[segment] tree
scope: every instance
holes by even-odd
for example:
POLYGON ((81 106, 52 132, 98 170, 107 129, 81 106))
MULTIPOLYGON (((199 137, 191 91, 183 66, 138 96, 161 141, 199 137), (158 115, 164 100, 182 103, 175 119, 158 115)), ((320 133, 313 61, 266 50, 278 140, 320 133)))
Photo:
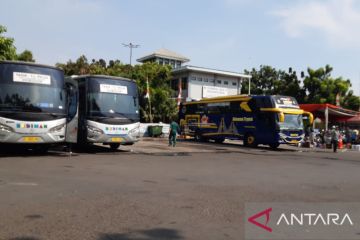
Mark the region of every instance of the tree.
POLYGON ((343 98, 342 102, 342 106, 345 108, 351 109, 357 111, 359 111, 360 109, 360 97, 353 95, 353 91, 351 89, 348 94, 343 98))
MULTIPOLYGON (((301 88, 296 72, 292 71, 288 73, 284 71, 276 69, 270 66, 260 66, 259 71, 254 68, 250 71, 245 70, 245 73, 251 75, 251 94, 283 95, 292 96, 298 99, 303 98, 304 92, 301 88)), ((244 84, 242 89, 242 93, 244 94, 248 93, 248 84, 244 84)))
POLYGON ((0 60, 16 60, 17 56, 16 52, 16 48, 14 45, 14 39, 12 38, 6 37, 2 35, 7 32, 7 28, 1 25, 0 26, 0 60))
POLYGON ((31 51, 27 50, 24 50, 23 52, 17 55, 17 60, 21 61, 30 62, 35 62, 34 58, 33 60, 33 55, 31 51))
POLYGON ((163 66, 156 63, 143 63, 145 64, 135 66, 133 72, 134 79, 136 79, 138 86, 140 95, 140 99, 141 115, 143 121, 148 122, 151 120, 149 115, 150 111, 149 99, 145 98, 145 96, 147 85, 147 81, 149 82, 150 96, 152 117, 154 121, 161 121, 166 122, 177 115, 177 105, 175 99, 171 98, 173 90, 170 87, 171 71, 171 67, 167 65, 163 66))
MULTIPOLYGON (((314 70, 315 69, 308 68, 308 76, 305 77, 304 81, 304 85, 303 87, 306 92, 305 103, 325 103, 336 104, 336 96, 339 95, 343 99, 350 93, 351 82, 348 79, 346 80, 341 77, 334 78, 330 76, 333 69, 331 66, 327 65, 325 67, 314 70)), ((351 99, 350 95, 347 100, 351 99)), ((342 99, 341 103, 343 103, 342 99)))
POLYGON ((15 60, 31 62, 36 62, 34 61, 32 52, 28 50, 24 50, 22 53, 18 54, 16 52, 16 48, 14 44, 14 39, 12 38, 3 36, 3 34, 7 32, 7 28, 1 25, 0 26, 0 60, 15 60))
MULTIPOLYGON (((278 71, 274 68, 270 66, 264 66, 260 66, 260 70, 256 70, 254 67, 251 71, 245 70, 245 74, 247 74, 251 75, 251 94, 274 94, 274 82, 279 80, 279 75, 278 71)), ((248 84, 244 84, 242 88, 241 92, 245 94, 248 93, 248 84)))

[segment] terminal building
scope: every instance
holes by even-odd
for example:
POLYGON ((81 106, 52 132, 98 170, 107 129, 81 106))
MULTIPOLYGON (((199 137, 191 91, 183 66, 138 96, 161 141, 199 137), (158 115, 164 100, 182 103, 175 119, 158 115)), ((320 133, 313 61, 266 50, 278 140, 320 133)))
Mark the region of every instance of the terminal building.
POLYGON ((178 99, 179 102, 198 100, 205 98, 240 94, 242 83, 248 82, 251 77, 252 76, 241 73, 200 67, 183 64, 190 61, 190 59, 172 51, 163 48, 141 58, 137 59, 137 61, 142 63, 147 62, 156 62, 161 65, 172 65, 172 73, 171 86, 175 93, 174 97, 178 99))

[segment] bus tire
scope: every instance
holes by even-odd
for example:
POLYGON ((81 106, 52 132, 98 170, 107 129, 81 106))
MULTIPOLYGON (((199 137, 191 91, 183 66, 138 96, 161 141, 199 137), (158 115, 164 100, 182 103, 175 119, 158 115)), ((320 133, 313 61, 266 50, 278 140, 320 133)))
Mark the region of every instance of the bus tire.
POLYGON ((121 143, 111 143, 110 145, 110 149, 113 150, 117 150, 119 148, 120 144, 121 143))
POLYGON ((50 146, 46 144, 42 145, 44 144, 38 144, 40 145, 36 145, 32 147, 33 151, 38 154, 46 154, 48 151, 50 147, 50 146))
POLYGON ((205 138, 201 135, 200 131, 196 131, 194 137, 195 141, 200 142, 204 142, 205 140, 205 138))
POLYGON ((225 140, 225 138, 216 138, 215 141, 215 143, 223 143, 225 140))
POLYGON ((271 147, 269 148, 273 149, 277 149, 280 144, 278 143, 273 143, 268 145, 271 147))
POLYGON ((257 147, 256 139, 254 135, 251 133, 249 133, 245 135, 244 142, 244 146, 251 147, 257 147))

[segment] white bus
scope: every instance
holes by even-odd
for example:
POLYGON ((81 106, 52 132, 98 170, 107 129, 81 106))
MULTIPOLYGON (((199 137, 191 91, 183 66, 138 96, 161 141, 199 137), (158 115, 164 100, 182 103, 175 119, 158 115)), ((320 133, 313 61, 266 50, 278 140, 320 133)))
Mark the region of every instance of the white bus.
POLYGON ((140 132, 139 102, 136 82, 130 79, 110 76, 98 75, 84 75, 82 76, 74 76, 66 78, 66 84, 70 90, 69 101, 69 120, 67 128, 67 142, 83 145, 97 143, 101 143, 105 145, 109 145, 111 149, 115 150, 121 145, 130 145, 138 141, 140 132))
POLYGON ((0 144, 22 144, 23 147, 28 146, 39 151, 46 151, 51 144, 62 143, 65 141, 65 134, 67 110, 67 95, 65 89, 64 74, 62 70, 54 67, 25 62, 5 61, 0 61, 0 144))

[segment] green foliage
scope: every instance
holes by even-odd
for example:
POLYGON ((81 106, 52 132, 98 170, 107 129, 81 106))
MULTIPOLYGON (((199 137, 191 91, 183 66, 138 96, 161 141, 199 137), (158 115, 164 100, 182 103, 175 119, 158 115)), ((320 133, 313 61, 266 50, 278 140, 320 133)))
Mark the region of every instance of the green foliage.
POLYGON ((16 52, 16 48, 14 44, 14 39, 9 37, 5 37, 4 35, 7 31, 6 27, 0 25, 0 60, 14 60, 32 62, 36 62, 34 61, 32 52, 28 50, 24 50, 22 53, 18 54, 16 52))
POLYGON ((351 89, 348 94, 343 98, 342 102, 342 106, 345 108, 346 108, 359 111, 360 109, 360 97, 356 96, 353 95, 353 91, 351 89))
MULTIPOLYGON (((255 94, 276 95, 276 94, 292 96, 297 97, 295 98, 300 99, 304 96, 304 92, 300 86, 300 82, 297 77, 296 72, 292 72, 288 73, 284 71, 276 69, 270 66, 260 66, 259 71, 254 68, 250 71, 245 70, 245 73, 252 76, 251 81, 251 94, 255 94)), ((248 93, 248 83, 244 83, 242 90, 243 95, 248 93)))
MULTIPOLYGON (((349 90, 351 86, 350 80, 346 80, 341 77, 335 78, 331 77, 331 73, 333 68, 327 65, 323 68, 315 69, 308 68, 307 75, 304 80, 304 85, 303 87, 307 94, 305 98, 305 103, 325 103, 336 104, 336 95, 339 94, 342 99, 342 104, 345 97, 350 94, 349 90)), ((347 97, 348 101, 352 97, 347 97)))
POLYGON ((34 58, 33 60, 33 55, 31 51, 27 50, 24 50, 23 52, 17 55, 17 60, 21 61, 30 62, 35 62, 34 58))
POLYGON ((15 60, 17 59, 16 48, 14 45, 14 39, 12 38, 6 37, 2 35, 7 32, 7 28, 1 25, 0 26, 0 60, 15 60))
MULTIPOLYGON (((350 80, 341 77, 333 78, 331 75, 333 68, 327 64, 325 67, 317 69, 308 68, 307 73, 303 81, 303 86, 301 86, 301 82, 298 78, 296 72, 291 70, 291 69, 287 72, 273 68, 270 66, 260 66, 259 70, 253 68, 251 71, 245 70, 245 73, 252 76, 251 83, 251 94, 287 95, 295 97, 299 103, 327 103, 336 104, 336 97, 339 93, 341 106, 354 110, 359 110, 360 101, 358 97, 353 95, 353 91, 350 90, 351 84, 350 80)), ((245 82, 242 89, 242 93, 244 94, 248 93, 248 83, 245 82)))
POLYGON ((171 70, 170 66, 162 66, 156 63, 145 63, 141 65, 132 66, 127 64, 123 64, 118 60, 110 60, 108 63, 102 59, 97 60, 93 59, 91 64, 83 54, 74 62, 70 60, 65 64, 59 63, 55 66, 62 68, 67 76, 75 75, 92 74, 117 76, 124 77, 136 80, 138 87, 139 94, 140 112, 141 121, 144 122, 158 121, 167 122, 171 118, 177 115, 177 107, 175 99, 171 99, 172 89, 170 88, 171 70), (146 93, 147 79, 149 83, 150 93, 150 100, 144 97, 146 93), (150 114, 150 104, 151 106, 151 117, 150 114))

